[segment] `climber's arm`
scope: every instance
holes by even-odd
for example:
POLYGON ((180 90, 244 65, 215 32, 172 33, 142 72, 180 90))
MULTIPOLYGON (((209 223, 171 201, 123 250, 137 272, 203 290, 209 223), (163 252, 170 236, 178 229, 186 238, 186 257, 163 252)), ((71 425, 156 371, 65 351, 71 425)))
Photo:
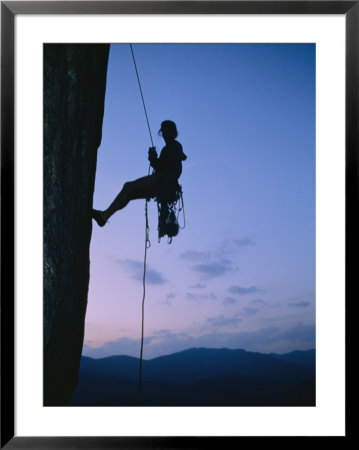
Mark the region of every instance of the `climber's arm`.
POLYGON ((151 147, 149 148, 148 157, 149 162, 150 160, 150 164, 155 170, 158 168, 159 162, 158 156, 156 151, 155 147, 151 147))

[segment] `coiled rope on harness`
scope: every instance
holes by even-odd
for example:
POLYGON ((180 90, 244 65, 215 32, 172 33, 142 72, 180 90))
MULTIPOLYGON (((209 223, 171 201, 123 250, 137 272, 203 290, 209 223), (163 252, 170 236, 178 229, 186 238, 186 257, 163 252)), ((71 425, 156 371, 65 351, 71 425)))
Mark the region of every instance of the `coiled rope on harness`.
MULTIPOLYGON (((144 332, 144 307, 145 303, 146 283, 146 274, 147 254, 147 250, 151 245, 149 237, 148 210, 148 199, 146 199, 145 206, 145 243, 144 258, 143 281, 143 287, 142 310, 141 339, 140 358, 139 373, 138 396, 138 404, 141 400, 142 386, 142 376, 143 354, 144 332)), ((136 73, 139 88, 146 119, 152 147, 154 146, 146 107, 143 94, 140 80, 132 44, 130 44, 131 53, 136 73)), ((150 167, 149 165, 148 174, 150 173, 150 167)))

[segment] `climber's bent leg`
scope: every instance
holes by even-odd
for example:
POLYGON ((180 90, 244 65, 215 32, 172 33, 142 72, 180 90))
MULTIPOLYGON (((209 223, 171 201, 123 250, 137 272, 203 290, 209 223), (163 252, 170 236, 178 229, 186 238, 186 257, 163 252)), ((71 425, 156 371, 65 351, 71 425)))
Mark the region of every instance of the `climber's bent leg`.
POLYGON ((94 211, 93 217, 101 227, 103 226, 112 215, 117 211, 125 207, 131 200, 151 198, 155 197, 157 192, 157 177, 154 175, 149 175, 130 182, 126 182, 121 191, 116 197, 109 207, 104 211, 100 212, 94 211))

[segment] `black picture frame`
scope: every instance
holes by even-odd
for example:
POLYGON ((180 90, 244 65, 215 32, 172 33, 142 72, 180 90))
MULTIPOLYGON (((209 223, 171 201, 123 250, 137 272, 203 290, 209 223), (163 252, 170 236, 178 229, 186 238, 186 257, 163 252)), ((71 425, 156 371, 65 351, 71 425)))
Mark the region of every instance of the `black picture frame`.
MULTIPOLYGON (((332 14, 345 15, 346 25, 346 224, 346 342, 351 343, 348 326, 348 308, 356 277, 355 255, 358 248, 357 232, 359 223, 357 215, 359 185, 358 180, 359 114, 359 1, 232 1, 91 1, 1 1, 1 263, 1 448, 12 449, 90 449, 149 448, 204 448, 220 446, 224 448, 240 445, 238 441, 241 437, 67 437, 35 437, 15 436, 14 431, 15 414, 14 395, 14 281, 14 79, 14 26, 15 16, 19 14, 216 14, 332 14)), ((348 416, 348 395, 346 395, 346 434, 343 438, 350 437, 350 422, 348 416)), ((346 393, 349 390, 347 378, 346 393)), ((257 437, 261 442, 264 437, 257 437)))

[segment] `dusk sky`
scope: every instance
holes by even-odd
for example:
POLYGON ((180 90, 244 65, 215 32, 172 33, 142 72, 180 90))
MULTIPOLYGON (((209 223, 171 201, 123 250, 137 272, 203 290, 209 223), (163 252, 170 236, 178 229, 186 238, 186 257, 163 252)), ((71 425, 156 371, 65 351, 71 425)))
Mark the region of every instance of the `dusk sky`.
MULTIPOLYGON (((155 145, 159 153, 164 144, 157 134, 161 121, 168 119, 176 122, 180 141, 187 156, 180 181, 184 194, 186 226, 169 246, 165 238, 157 242, 157 209, 154 200, 148 204, 151 246, 147 253, 144 359, 148 359, 193 347, 240 348, 251 351, 285 353, 296 349, 303 350, 315 347, 315 44, 144 44, 136 45, 134 49, 155 145)), ((114 215, 103 229, 93 222, 90 283, 83 355, 98 357, 122 355, 140 356, 142 286, 145 228, 145 200, 136 200, 114 215)), ((126 182, 146 175, 148 171, 147 151, 151 144, 129 45, 111 45, 109 62, 102 142, 98 155, 94 208, 105 209, 126 182)))

